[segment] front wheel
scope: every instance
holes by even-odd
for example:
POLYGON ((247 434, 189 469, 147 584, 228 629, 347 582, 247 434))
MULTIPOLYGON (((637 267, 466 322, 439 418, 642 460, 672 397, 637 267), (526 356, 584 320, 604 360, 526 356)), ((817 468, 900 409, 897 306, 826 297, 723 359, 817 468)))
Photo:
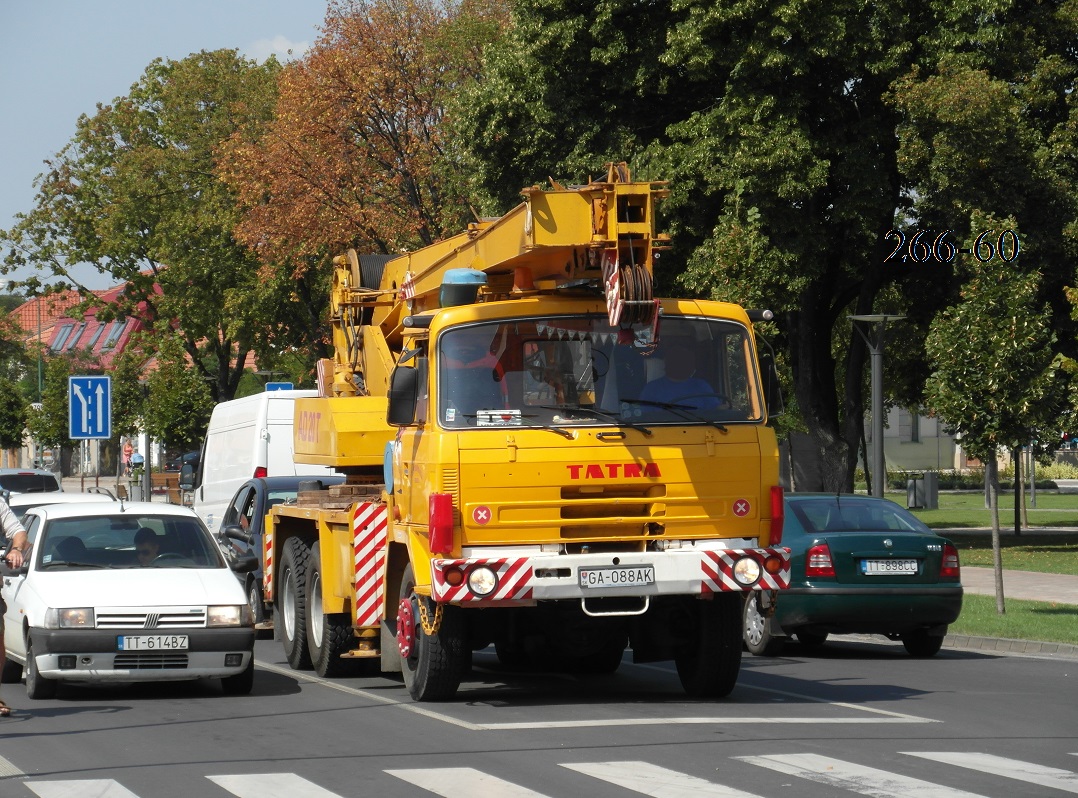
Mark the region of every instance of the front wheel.
POLYGON ((334 677, 348 675, 355 671, 355 661, 342 659, 342 655, 351 650, 355 638, 350 617, 347 613, 324 613, 322 603, 323 570, 321 564, 320 549, 316 547, 313 551, 308 565, 306 587, 306 620, 308 652, 315 671, 322 677, 334 677))
POLYGON ((448 605, 443 606, 440 624, 431 635, 423 629, 424 614, 429 624, 436 620, 436 606, 430 599, 416 594, 412 567, 408 564, 402 577, 397 619, 397 643, 401 659, 404 682, 412 698, 417 701, 434 701, 449 699, 456 693, 470 660, 470 651, 466 640, 464 619, 460 608, 448 605))
POLYGON ((313 668, 307 644, 306 607, 306 594, 307 572, 312 550, 299 537, 292 537, 286 543, 283 550, 281 568, 280 594, 278 603, 284 650, 290 666, 298 670, 307 670, 313 668))
POLYGON ((924 629, 913 632, 902 634, 901 639, 904 647, 911 656, 919 658, 926 658, 934 656, 940 651, 944 639, 944 635, 929 635, 924 629))
POLYGON ((265 622, 265 610, 263 602, 261 583, 255 579, 251 578, 246 590, 248 603, 250 605, 255 625, 265 622))
POLYGON ((698 698, 720 698, 729 695, 736 684, 740 668, 742 648, 741 608, 742 598, 739 593, 717 594, 710 600, 693 600, 691 610, 696 616, 694 622, 696 635, 675 658, 677 672, 684 688, 689 695, 698 698))
POLYGON ((744 602, 743 627, 743 634, 745 645, 752 654, 758 656, 777 656, 782 650, 784 646, 784 638, 772 634, 771 618, 761 612, 759 604, 760 594, 754 590, 744 602))
POLYGON ((57 683, 40 675, 31 643, 27 644, 25 673, 26 677, 26 689, 28 697, 33 700, 50 699, 56 695, 57 683))

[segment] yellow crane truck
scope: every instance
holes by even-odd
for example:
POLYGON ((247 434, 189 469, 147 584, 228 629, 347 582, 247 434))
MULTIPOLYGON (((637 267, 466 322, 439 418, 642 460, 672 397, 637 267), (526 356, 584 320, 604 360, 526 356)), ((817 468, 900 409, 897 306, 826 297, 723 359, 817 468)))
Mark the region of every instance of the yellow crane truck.
POLYGON ((776 438, 766 421, 778 400, 773 366, 761 369, 752 322, 766 314, 726 303, 653 297, 652 269, 670 240, 655 230, 656 205, 668 192, 661 182, 632 182, 625 164, 610 165, 604 178, 581 186, 524 189, 524 202, 503 217, 472 223, 464 233, 398 258, 360 257, 353 251, 335 258, 331 303, 335 357, 319 364, 319 397, 297 400, 294 429, 295 461, 330 466, 347 475, 344 485, 302 492, 296 504, 271 508, 263 541, 264 594, 291 667, 340 676, 369 662, 383 672, 400 672, 414 701, 442 700, 455 695, 476 651, 492 646, 502 663, 586 673, 612 673, 630 648, 635 663, 673 660, 682 685, 692 696, 721 697, 733 691, 741 665, 741 611, 747 591, 766 591, 771 601, 789 582, 789 550, 780 546, 783 511, 776 438))

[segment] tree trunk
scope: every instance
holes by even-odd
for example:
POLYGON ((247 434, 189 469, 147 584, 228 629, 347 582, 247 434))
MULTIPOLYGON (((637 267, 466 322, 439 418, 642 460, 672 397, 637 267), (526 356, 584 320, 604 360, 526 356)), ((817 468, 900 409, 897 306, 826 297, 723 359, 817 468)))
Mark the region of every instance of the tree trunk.
POLYGON ((1015 447, 1012 452, 1012 458, 1014 465, 1014 530, 1016 536, 1020 536, 1022 529, 1022 514, 1024 507, 1024 487, 1022 475, 1022 452, 1021 447, 1015 447))
POLYGON ((995 582, 996 604, 997 613, 1001 615, 1005 613, 1003 575, 1001 549, 998 497, 998 465, 996 454, 993 450, 988 455, 985 462, 986 472, 986 484, 988 488, 992 530, 993 565, 995 582))

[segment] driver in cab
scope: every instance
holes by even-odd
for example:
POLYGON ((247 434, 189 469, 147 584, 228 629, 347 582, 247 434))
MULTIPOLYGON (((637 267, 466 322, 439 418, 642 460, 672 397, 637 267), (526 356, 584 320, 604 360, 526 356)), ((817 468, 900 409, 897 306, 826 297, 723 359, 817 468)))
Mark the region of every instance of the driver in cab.
POLYGON ((140 527, 135 534, 134 539, 136 554, 140 566, 147 566, 153 563, 159 552, 159 544, 156 533, 151 529, 144 527, 140 527))
POLYGON ((666 350, 664 360, 665 371, 664 375, 647 383, 642 390, 639 397, 640 401, 680 405, 687 409, 708 410, 720 408, 724 403, 707 381, 696 376, 696 364, 695 355, 690 345, 670 345, 666 350))

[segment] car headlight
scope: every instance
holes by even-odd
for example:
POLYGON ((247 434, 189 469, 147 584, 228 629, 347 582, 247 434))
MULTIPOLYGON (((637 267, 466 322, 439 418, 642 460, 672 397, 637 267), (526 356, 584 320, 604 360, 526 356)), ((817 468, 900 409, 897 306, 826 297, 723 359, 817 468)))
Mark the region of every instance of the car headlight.
POLYGON ((95 628, 95 617, 93 608, 89 607, 82 608, 50 608, 46 611, 44 619, 44 627, 50 629, 90 629, 95 628))
POLYGON ((244 604, 242 605, 223 605, 209 606, 207 613, 207 627, 225 627, 253 625, 253 617, 250 605, 244 604))

